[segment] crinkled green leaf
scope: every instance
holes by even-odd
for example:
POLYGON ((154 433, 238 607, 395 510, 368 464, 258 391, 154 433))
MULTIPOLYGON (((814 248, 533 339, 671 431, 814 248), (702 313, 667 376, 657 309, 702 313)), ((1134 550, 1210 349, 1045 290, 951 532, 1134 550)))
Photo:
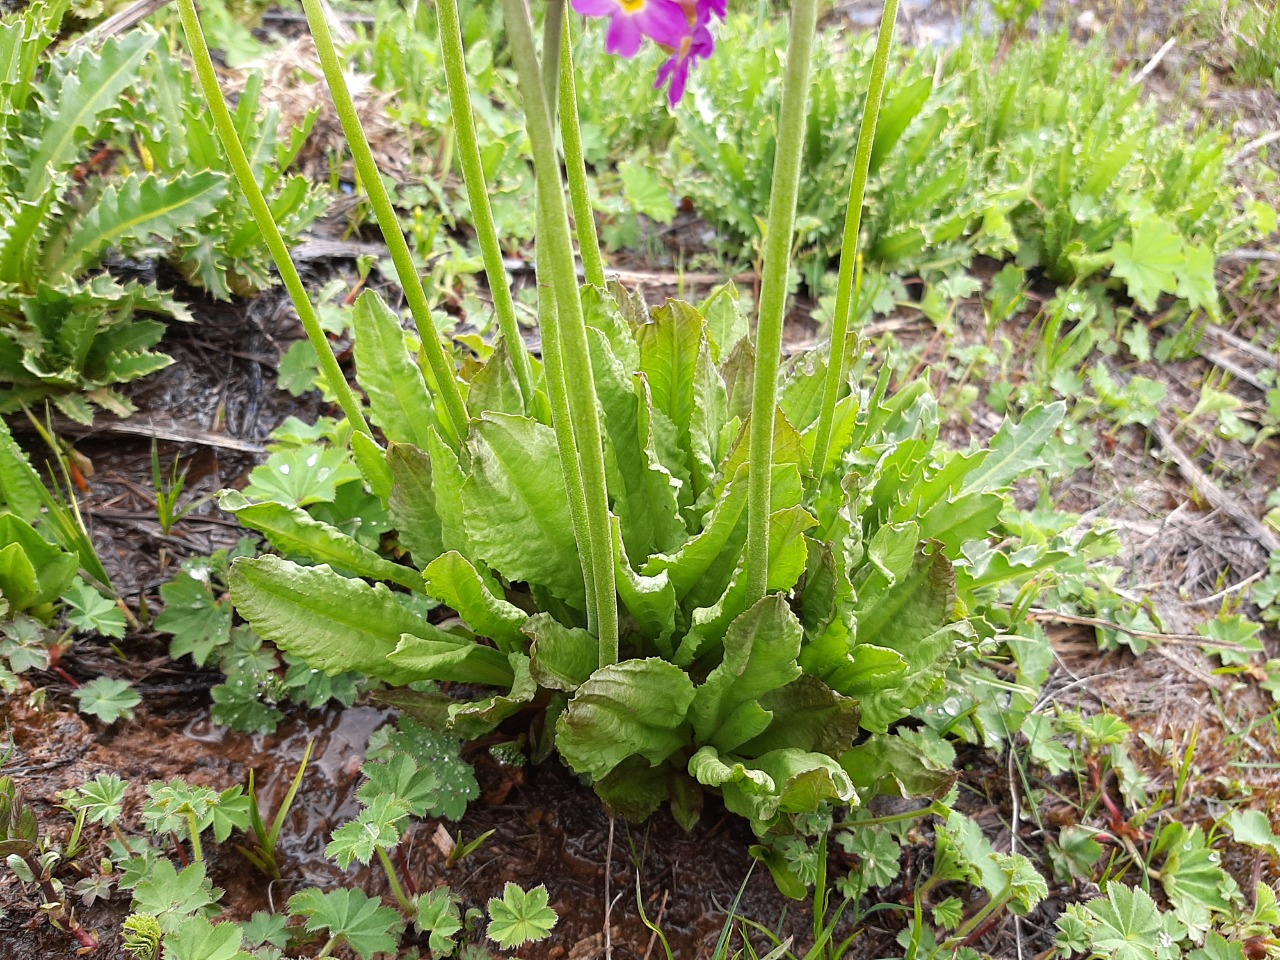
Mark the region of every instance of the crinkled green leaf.
POLYGON ((425 677, 421 672, 394 664, 388 658, 408 635, 450 646, 462 643, 408 611, 384 585, 374 585, 341 576, 326 566, 306 567, 270 555, 250 560, 242 558, 233 563, 228 581, 236 608, 262 638, 306 661, 313 667, 333 674, 352 671, 370 674, 391 683, 406 683, 425 677))
POLYGON ((781 595, 770 595, 761 600, 734 620, 725 634, 723 659, 697 690, 689 714, 698 743, 711 745, 721 752, 729 752, 762 733, 769 725, 772 715, 758 703, 766 695, 794 681, 802 672, 796 661, 803 633, 801 626, 781 595))
POLYGON ((599 643, 586 629, 565 627, 548 614, 540 613, 528 618, 523 631, 533 642, 530 650, 532 675, 543 687, 572 692, 583 684, 599 666, 599 643))
POLYGON ((488 413, 474 423, 466 444, 471 452, 471 469, 462 491, 463 517, 468 538, 477 556, 508 579, 544 586, 560 599, 580 608, 585 604, 584 585, 555 438, 552 429, 529 418, 488 413))
POLYGON ((409 352, 399 318, 376 291, 365 290, 357 299, 352 312, 352 320, 355 334, 354 351, 360 387, 369 399, 372 419, 392 443, 412 443, 423 449, 428 445, 428 430, 435 421, 434 407, 421 370, 409 352))
POLYGON ((523 649, 525 638, 521 630, 529 616, 519 608, 494 593, 472 564, 457 551, 449 551, 438 557, 425 567, 423 575, 429 593, 455 610, 478 636, 491 638, 501 648, 509 652, 523 649))
POLYGON ((954 771, 943 767, 916 745, 896 735, 876 734, 841 754, 840 763, 865 801, 882 794, 904 798, 921 797, 940 798, 948 792, 957 777, 954 771))
POLYGON ((556 743, 563 759, 576 771, 600 780, 627 757, 639 755, 656 767, 688 741, 687 713, 694 697, 694 685, 684 671, 665 660, 651 659, 625 661, 598 669, 577 690, 556 724, 556 743))
POLYGON ((425 591, 421 576, 414 570, 380 556, 337 528, 317 520, 300 507, 278 502, 251 503, 236 490, 224 491, 220 501, 222 509, 235 515, 245 527, 262 532, 274 546, 286 555, 306 557, 317 562, 331 565, 361 577, 392 582, 419 592, 425 591))

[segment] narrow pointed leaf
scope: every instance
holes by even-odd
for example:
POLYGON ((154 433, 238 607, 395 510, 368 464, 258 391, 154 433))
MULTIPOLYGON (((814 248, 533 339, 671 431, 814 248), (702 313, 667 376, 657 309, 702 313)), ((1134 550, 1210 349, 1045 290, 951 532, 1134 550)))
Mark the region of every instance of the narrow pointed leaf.
POLYGON ((429 430, 435 422, 434 407, 420 368, 409 353, 399 318, 375 291, 366 290, 357 299, 353 312, 355 339, 354 350, 360 385, 368 397, 373 420, 391 442, 411 443, 423 449, 429 445, 429 430))
POLYGON ((420 575, 412 569, 384 558, 333 526, 317 520, 301 508, 276 502, 252 503, 237 491, 226 491, 219 502, 222 509, 234 514, 244 526, 262 532, 273 545, 286 554, 303 556, 318 562, 335 566, 358 576, 393 582, 412 590, 426 592, 420 575))

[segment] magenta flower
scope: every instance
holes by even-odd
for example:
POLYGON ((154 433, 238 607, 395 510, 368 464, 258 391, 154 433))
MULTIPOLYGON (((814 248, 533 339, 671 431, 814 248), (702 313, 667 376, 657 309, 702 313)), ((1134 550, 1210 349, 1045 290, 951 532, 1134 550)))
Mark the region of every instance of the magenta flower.
POLYGON ((684 38, 679 46, 674 49, 670 58, 659 68, 654 86, 659 89, 670 80, 668 95, 670 104, 674 107, 683 96, 687 83, 689 72, 698 59, 709 59, 714 49, 714 38, 705 22, 698 22, 684 38))
POLYGON ((573 8, 580 14, 590 17, 610 17, 610 23, 606 45, 608 51, 630 59, 638 52, 645 36, 666 47, 678 50, 690 32, 689 20, 683 7, 675 0, 573 0, 573 8))

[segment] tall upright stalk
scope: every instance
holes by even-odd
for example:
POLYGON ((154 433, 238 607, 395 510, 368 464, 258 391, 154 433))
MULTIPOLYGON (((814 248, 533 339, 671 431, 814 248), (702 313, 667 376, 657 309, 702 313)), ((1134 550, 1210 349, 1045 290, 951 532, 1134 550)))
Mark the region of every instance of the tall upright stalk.
MULTIPOLYGON (((539 287, 539 318, 545 379, 558 453, 566 483, 572 527, 579 554, 586 590, 588 631, 598 635, 598 610, 589 524, 587 518, 587 503, 580 462, 576 445, 560 340, 558 309, 549 278, 553 266, 546 244, 539 243, 536 248, 536 275, 539 287)), ((546 235, 542 225, 547 217, 544 205, 539 200, 536 224, 539 236, 546 235)))
POLYGON ((506 342, 526 409, 534 402, 531 367, 519 328, 498 235, 489 200, 470 97, 457 0, 436 0, 437 20, 459 158, 479 245, 501 335, 506 342))
POLYGON ((342 65, 332 38, 321 0, 303 0, 303 7, 329 89, 358 173, 368 195, 410 309, 429 368, 447 415, 441 420, 446 432, 456 444, 467 436, 469 420, 458 385, 454 363, 445 352, 431 316, 426 293, 361 123, 343 73, 342 65))
POLYGON ((852 310, 861 218, 871 157, 885 85, 888 59, 895 33, 898 0, 885 0, 872 64, 867 96, 859 134, 842 243, 836 302, 822 405, 815 434, 812 468, 814 476, 820 476, 826 465, 839 391, 847 376, 850 359, 846 342, 852 310))
POLYGON ((564 18, 560 63, 560 120, 566 171, 574 215, 574 222, 586 283, 602 287, 605 283, 604 268, 594 218, 589 196, 577 102, 576 80, 573 69, 570 18, 564 18))
MULTIPOLYGON (((539 318, 545 376, 557 446, 568 493, 571 521, 586 589, 588 631, 598 635, 599 618, 586 492, 573 427, 573 419, 564 369, 558 310, 550 276, 555 267, 548 245, 539 241, 536 245, 535 268, 539 292, 539 318)), ((559 74, 547 65, 559 62, 559 51, 562 40, 560 26, 564 21, 564 0, 547 0, 543 22, 541 83, 546 103, 551 107, 557 103, 559 74)), ((546 236, 547 207, 540 193, 537 198, 536 233, 539 238, 546 236)))
POLYGON ((761 297, 756 338, 756 362, 752 395, 749 451, 748 528, 746 551, 746 585, 748 606, 762 598, 767 591, 772 465, 778 374, 796 208, 807 119, 810 71, 819 0, 795 0, 792 9, 787 61, 780 112, 770 208, 766 231, 761 297))
POLYGON ((577 280, 569 223, 550 112, 544 90, 528 12, 524 0, 503 0, 504 17, 513 61, 517 71, 534 163, 538 198, 543 213, 538 244, 545 249, 547 272, 554 294, 563 364, 561 369, 546 368, 547 378, 561 377, 566 381, 574 443, 577 449, 587 510, 587 524, 600 649, 599 660, 601 667, 617 662, 619 640, 612 537, 609 516, 602 436, 584 318, 577 280))
POLYGON ((265 197, 255 177, 224 96, 221 90, 193 0, 179 0, 180 18, 193 59, 205 102, 238 184, 245 197, 309 340, 318 357, 328 385, 332 389, 345 416, 355 429, 369 436, 372 432, 339 365, 265 197))

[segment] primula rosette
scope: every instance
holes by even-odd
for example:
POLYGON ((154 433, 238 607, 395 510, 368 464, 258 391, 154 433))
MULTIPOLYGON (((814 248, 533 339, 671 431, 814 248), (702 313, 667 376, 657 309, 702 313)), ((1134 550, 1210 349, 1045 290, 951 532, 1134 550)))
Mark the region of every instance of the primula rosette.
POLYGON ((606 49, 610 52, 629 58, 637 54, 646 36, 671 54, 660 68, 654 86, 659 88, 670 81, 669 100, 674 106, 684 94, 690 68, 699 60, 709 58, 714 49, 714 38, 709 25, 713 14, 722 20, 727 12, 727 0, 573 0, 573 9, 586 17, 610 17, 606 49))

